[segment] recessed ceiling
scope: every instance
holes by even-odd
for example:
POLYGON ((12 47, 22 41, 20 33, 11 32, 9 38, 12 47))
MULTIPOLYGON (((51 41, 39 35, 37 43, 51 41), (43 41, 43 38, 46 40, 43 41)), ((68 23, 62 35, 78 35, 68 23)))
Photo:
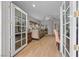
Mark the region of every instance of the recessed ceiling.
POLYGON ((60 17, 60 6, 62 2, 60 1, 33 1, 35 2, 31 1, 14 1, 12 2, 21 8, 28 13, 30 14, 28 15, 32 15, 30 16, 37 18, 35 19, 43 20, 45 18, 43 17, 49 16, 53 17, 53 18, 58 20, 60 17), (35 4, 35 7, 33 7, 33 4, 35 4))

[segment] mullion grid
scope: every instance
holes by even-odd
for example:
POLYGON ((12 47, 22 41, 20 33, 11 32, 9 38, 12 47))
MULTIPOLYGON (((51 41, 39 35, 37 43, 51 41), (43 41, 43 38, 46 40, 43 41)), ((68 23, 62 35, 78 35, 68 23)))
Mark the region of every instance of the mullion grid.
MULTIPOLYGON (((67 38, 66 35, 66 24, 70 24, 70 22, 66 23, 66 14, 67 10, 66 10, 65 9, 63 16, 64 14, 64 21, 63 19, 64 23, 63 25, 64 27, 64 35, 63 33, 64 39, 63 38, 64 43, 63 46, 64 44, 64 50, 65 49, 65 50, 64 51, 64 55, 66 56, 66 51, 67 49, 66 49, 66 38, 67 38)), ((65 2, 64 4, 65 6, 64 7, 66 8, 65 2)), ((68 8, 67 9, 69 8, 69 5, 68 8)), ((70 20, 70 19, 69 18, 69 20, 70 20)), ((68 52, 69 51, 67 51, 67 52, 68 52)))

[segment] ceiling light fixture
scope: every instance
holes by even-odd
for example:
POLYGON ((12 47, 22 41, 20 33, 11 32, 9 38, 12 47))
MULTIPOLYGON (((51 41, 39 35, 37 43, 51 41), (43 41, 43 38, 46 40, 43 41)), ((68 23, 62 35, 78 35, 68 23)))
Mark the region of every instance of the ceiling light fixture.
POLYGON ((31 6, 36 7, 36 5, 34 4, 31 6))
POLYGON ((35 1, 33 1, 32 6, 35 7, 36 7, 36 5, 35 1))

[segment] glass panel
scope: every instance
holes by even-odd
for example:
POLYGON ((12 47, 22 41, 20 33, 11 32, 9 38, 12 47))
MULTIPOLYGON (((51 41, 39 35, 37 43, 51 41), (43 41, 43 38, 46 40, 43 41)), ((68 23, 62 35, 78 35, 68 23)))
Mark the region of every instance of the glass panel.
POLYGON ((22 33, 22 38, 26 38, 26 33, 22 33))
POLYGON ((19 10, 15 9, 15 16, 21 18, 21 12, 19 10))
POLYGON ((16 25, 21 25, 21 22, 20 21, 16 21, 15 24, 16 25))
MULTIPOLYGON (((79 38, 78 31, 79 33, 78 29, 79 31, 78 26, 79 28, 78 24, 79 18, 77 16, 76 19, 76 45, 79 45, 78 41, 79 42, 78 38, 79 40, 78 36, 79 38)), ((78 11, 79 7, 78 9, 79 5, 78 3, 79 3, 77 0, 76 2, 76 11, 78 11)), ((76 57, 79 57, 79 51, 76 50, 76 57)))
POLYGON ((70 12, 70 8, 68 8, 68 10, 66 12, 66 22, 67 22, 71 19, 69 18, 70 12))
POLYGON ((66 50, 66 57, 69 57, 69 55, 66 50))
POLYGON ((22 45, 26 44, 26 39, 23 39, 22 41, 22 45))
POLYGON ((63 35, 65 35, 65 25, 63 25, 63 35))
POLYGON ((26 27, 22 27, 22 32, 25 32, 26 31, 26 27))
POLYGON ((16 50, 21 47, 21 44, 24 45, 26 43, 26 33, 24 33, 26 31, 26 15, 22 13, 18 9, 15 9, 15 41, 16 43, 15 43, 15 50, 16 50), (16 33, 18 33, 16 34, 16 33), (23 33, 22 33, 23 32, 23 33), (20 41, 19 41, 20 40, 20 41), (17 42, 16 41, 17 41, 17 42))
POLYGON ((21 41, 20 41, 16 43, 15 46, 15 50, 16 50, 21 47, 21 41))
POLYGON ((26 20, 26 15, 22 13, 22 19, 25 20, 26 20))
POLYGON ((16 17, 15 21, 15 25, 21 25, 21 18, 16 17))
POLYGON ((21 18, 19 17, 15 17, 16 22, 17 21, 21 21, 21 18))
POLYGON ((66 38, 66 48, 68 51, 69 53, 70 51, 70 39, 66 38))
POLYGON ((65 37, 63 35, 63 44, 65 44, 65 37))
POLYGON ((66 15, 63 15, 63 24, 65 24, 65 19, 64 16, 66 15))
POLYGON ((15 33, 21 32, 21 27, 19 26, 15 26, 15 33))
POLYGON ((26 21, 22 21, 22 25, 25 26, 26 26, 26 21))
POLYGON ((70 25, 68 24, 66 24, 66 36, 70 37, 70 25))
POLYGON ((67 1, 65 2, 66 6, 66 10, 67 9, 69 5, 69 1, 67 1))
POLYGON ((64 50, 65 50, 63 45, 63 53, 64 55, 64 50))
POLYGON ((66 9, 65 4, 64 2, 63 6, 63 10, 65 10, 66 9))
POLYGON ((16 34, 15 37, 16 41, 19 40, 21 40, 21 34, 16 34))

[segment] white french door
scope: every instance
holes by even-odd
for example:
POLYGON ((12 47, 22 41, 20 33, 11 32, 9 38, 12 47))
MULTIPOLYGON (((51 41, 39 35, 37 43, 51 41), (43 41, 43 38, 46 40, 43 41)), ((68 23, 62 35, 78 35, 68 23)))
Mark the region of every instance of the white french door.
POLYGON ((61 39, 60 38, 61 42, 60 46, 61 44, 60 48, 61 46, 61 51, 63 55, 63 56, 70 57, 79 57, 79 15, 76 15, 79 13, 75 11, 79 11, 79 1, 66 1, 64 2, 63 3, 60 10, 60 15, 61 19, 60 17, 61 21, 60 19, 61 25, 60 23, 61 29, 60 28, 61 32, 60 30, 61 33, 60 35, 62 36, 60 37, 61 39))
POLYGON ((71 40, 70 35, 70 17, 69 19, 70 13, 70 2, 68 0, 67 2, 63 2, 63 3, 60 13, 61 11, 62 17, 61 15, 62 19, 61 17, 61 24, 62 22, 61 27, 63 27, 59 30, 61 30, 61 34, 60 34, 62 39, 61 40, 61 44, 62 42, 61 47, 62 50, 61 51, 63 55, 64 56, 69 57, 70 55, 70 44, 71 40))
POLYGON ((17 55, 15 54, 20 51, 22 49, 27 45, 27 13, 26 13, 21 9, 12 3, 11 4, 11 49, 10 47, 11 51, 11 56, 17 55))

